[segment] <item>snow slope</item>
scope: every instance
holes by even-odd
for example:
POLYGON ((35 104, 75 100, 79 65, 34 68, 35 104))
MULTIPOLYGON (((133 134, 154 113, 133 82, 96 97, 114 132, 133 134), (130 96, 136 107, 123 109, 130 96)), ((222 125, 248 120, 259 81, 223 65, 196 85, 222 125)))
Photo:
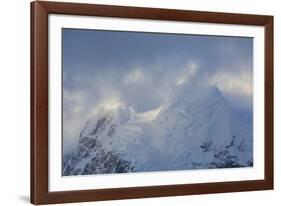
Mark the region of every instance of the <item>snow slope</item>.
POLYGON ((64 155, 63 171, 63 175, 73 175, 130 172, 174 170, 238 167, 252 166, 252 121, 251 116, 245 118, 245 112, 230 106, 215 86, 203 87, 186 84, 181 84, 174 89, 164 104, 160 107, 153 110, 142 113, 136 113, 131 106, 123 105, 115 109, 102 109, 88 122, 81 132, 77 152, 64 155))

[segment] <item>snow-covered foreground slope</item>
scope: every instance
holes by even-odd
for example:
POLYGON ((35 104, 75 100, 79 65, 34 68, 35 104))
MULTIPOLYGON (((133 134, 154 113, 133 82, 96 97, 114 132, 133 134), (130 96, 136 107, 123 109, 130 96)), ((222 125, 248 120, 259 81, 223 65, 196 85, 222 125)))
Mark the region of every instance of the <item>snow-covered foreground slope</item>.
POLYGON ((232 108, 223 97, 217 87, 213 86, 209 87, 197 87, 186 84, 177 87, 162 106, 156 109, 142 113, 136 113, 131 106, 121 106, 113 110, 102 109, 88 122, 80 134, 79 141, 76 152, 69 154, 65 154, 63 158, 63 175, 99 174, 149 171, 180 170, 191 169, 245 167, 252 166, 253 159, 252 136, 252 119, 251 114, 241 110, 232 108))

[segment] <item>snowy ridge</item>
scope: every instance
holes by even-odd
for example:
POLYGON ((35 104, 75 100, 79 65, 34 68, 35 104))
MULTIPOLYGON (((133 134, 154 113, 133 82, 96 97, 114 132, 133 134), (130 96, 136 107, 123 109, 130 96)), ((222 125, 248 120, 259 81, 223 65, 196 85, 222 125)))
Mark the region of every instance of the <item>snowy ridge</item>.
POLYGON ((153 110, 142 113, 136 113, 131 106, 122 105, 117 108, 112 110, 102 109, 89 121, 81 132, 77 152, 70 154, 64 156, 63 175, 73 175, 151 171, 198 169, 212 168, 243 167, 252 166, 252 126, 251 121, 245 121, 243 116, 239 115, 239 111, 231 107, 223 97, 217 87, 213 86, 209 87, 203 87, 185 84, 181 84, 173 90, 165 103, 160 107, 153 110))

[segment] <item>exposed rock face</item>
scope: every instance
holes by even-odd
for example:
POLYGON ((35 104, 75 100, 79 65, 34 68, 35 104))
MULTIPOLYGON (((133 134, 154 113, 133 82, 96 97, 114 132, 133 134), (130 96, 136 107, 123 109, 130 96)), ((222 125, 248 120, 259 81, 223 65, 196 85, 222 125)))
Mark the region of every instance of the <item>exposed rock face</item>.
POLYGON ((70 175, 77 175, 100 174, 120 173, 129 172, 133 172, 134 169, 131 163, 127 161, 122 159, 118 153, 112 150, 109 150, 105 148, 102 142, 101 137, 106 136, 110 138, 114 136, 115 125, 112 121, 114 117, 115 113, 108 113, 104 115, 104 116, 97 120, 96 124, 90 132, 91 133, 87 133, 87 125, 83 130, 80 135, 79 141, 78 148, 77 152, 68 156, 64 157, 65 161, 63 167, 64 168, 63 175, 67 176, 70 175))
POLYGON ((103 109, 96 114, 92 120, 88 121, 86 125, 81 132, 76 152, 69 154, 63 156, 63 175, 77 175, 123 173, 130 172, 197 169, 218 168, 249 167, 253 166, 252 118, 251 113, 232 108, 223 97, 217 87, 192 87, 189 85, 179 85, 171 94, 167 101, 160 108, 143 113, 136 113, 130 106, 121 106, 113 110, 107 110, 103 109))

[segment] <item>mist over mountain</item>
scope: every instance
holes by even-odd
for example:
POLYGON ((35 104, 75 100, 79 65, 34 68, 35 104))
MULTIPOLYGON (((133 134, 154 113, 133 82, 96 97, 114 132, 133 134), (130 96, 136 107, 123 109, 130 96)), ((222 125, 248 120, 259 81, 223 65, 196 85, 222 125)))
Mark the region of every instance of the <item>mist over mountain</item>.
POLYGON ((114 108, 100 108, 90 120, 86 122, 80 133, 79 141, 74 152, 63 154, 63 175, 109 174, 114 173, 161 171, 197 169, 220 168, 248 167, 253 165, 253 136, 252 113, 232 106, 227 101, 216 86, 196 86, 185 83, 179 85, 169 93, 167 100, 159 107, 153 110, 137 113, 132 106, 126 105, 119 105, 114 108))

